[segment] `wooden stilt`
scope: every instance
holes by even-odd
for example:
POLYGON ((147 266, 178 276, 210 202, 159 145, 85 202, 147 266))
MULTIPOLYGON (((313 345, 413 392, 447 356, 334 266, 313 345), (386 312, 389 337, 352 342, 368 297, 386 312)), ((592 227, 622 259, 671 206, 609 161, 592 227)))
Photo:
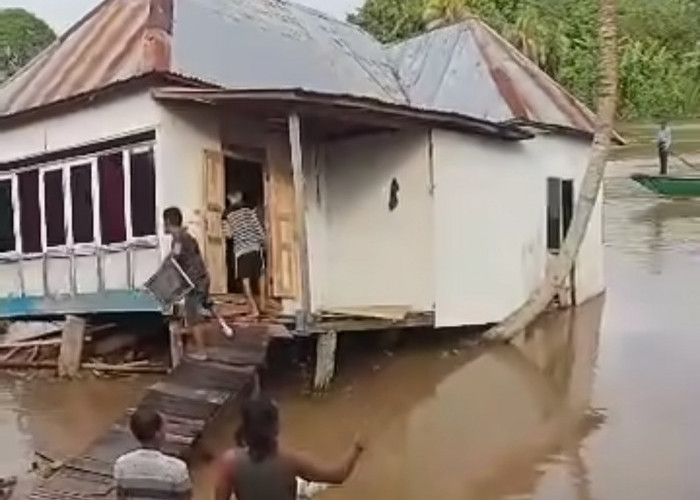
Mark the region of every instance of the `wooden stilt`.
POLYGON ((171 368, 176 368, 181 362, 183 354, 183 349, 181 331, 181 326, 179 321, 175 319, 171 319, 168 324, 171 361, 171 368))
POLYGON ((80 369, 81 360, 85 334, 86 324, 84 319, 73 316, 67 316, 62 335, 58 365, 58 374, 60 377, 73 378, 77 375, 80 369))
POLYGON ((337 334, 334 330, 319 335, 317 340, 316 353, 316 359, 314 379, 314 390, 318 391, 322 391, 328 388, 335 374, 337 339, 337 334))
POLYGON ((289 127, 289 137, 291 152, 291 161, 292 165, 296 212, 295 223, 296 234, 299 247, 299 265, 301 281, 301 321, 297 320, 297 328, 306 333, 311 317, 311 299, 310 268, 306 220, 306 203, 305 180, 303 169, 303 153, 300 116, 296 113, 289 115, 288 123, 289 127))

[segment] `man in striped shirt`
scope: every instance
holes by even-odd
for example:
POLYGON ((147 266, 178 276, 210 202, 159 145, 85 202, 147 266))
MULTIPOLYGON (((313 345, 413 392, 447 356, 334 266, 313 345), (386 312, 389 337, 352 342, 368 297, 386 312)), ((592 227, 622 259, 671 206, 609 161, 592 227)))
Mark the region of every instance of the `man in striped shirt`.
POLYGON ((224 215, 224 231, 227 236, 232 239, 236 265, 236 277, 241 281, 250 309, 251 317, 256 318, 260 316, 260 311, 264 311, 266 307, 265 290, 265 280, 263 258, 263 253, 266 241, 265 233, 255 210, 244 203, 242 193, 236 192, 228 196, 229 206, 224 215), (260 305, 256 303, 252 289, 253 280, 257 282, 260 296, 260 305))
POLYGON ((122 456, 117 460, 114 466, 114 478, 116 483, 117 495, 117 500, 191 500, 192 496, 191 482, 187 466, 182 460, 165 455, 160 450, 165 434, 164 430, 165 424, 161 415, 154 411, 145 409, 138 409, 132 416, 130 422, 131 431, 140 444, 140 448, 122 456))

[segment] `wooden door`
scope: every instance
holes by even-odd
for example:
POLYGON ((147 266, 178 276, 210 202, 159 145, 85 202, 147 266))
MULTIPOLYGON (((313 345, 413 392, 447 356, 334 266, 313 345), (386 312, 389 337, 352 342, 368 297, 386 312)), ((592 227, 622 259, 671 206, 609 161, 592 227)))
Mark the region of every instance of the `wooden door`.
POLYGON ((295 203, 293 177, 289 141, 286 133, 271 133, 268 137, 266 175, 266 199, 269 234, 270 242, 268 260, 273 296, 279 298, 296 298, 299 294, 299 282, 298 239, 295 233, 295 203))
POLYGON ((222 216, 224 211, 225 197, 225 182, 224 157, 222 151, 204 150, 204 157, 204 249, 203 247, 205 261, 210 276, 211 286, 210 291, 214 294, 224 294, 228 292, 228 275, 226 267, 225 246, 222 223, 222 216))

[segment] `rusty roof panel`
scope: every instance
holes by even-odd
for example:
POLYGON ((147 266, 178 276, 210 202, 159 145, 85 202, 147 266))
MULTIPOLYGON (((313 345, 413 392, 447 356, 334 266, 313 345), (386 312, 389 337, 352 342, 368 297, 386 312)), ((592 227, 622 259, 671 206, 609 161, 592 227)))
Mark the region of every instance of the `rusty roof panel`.
POLYGON ((394 74, 393 66, 382 45, 361 29, 300 5, 278 0, 176 0, 175 8, 173 47, 173 71, 183 76, 192 77, 231 89, 272 88, 286 89, 297 88, 311 91, 374 98, 394 103, 407 103, 404 93, 394 74))
POLYGON ((55 102, 121 81, 126 80, 143 73, 143 43, 149 10, 150 0, 110 0, 103 3, 43 52, 26 68, 16 75, 0 88, 0 113, 9 114, 55 102))
POLYGON ((432 31, 422 36, 389 47, 388 52, 392 55, 400 80, 413 105, 459 113, 495 121, 503 121, 515 119, 560 126, 587 132, 593 132, 594 114, 497 33, 478 19, 470 19, 459 24, 432 31))
POLYGON ((490 28, 475 18, 386 48, 360 28, 286 0, 106 0, 0 89, 0 115, 9 115, 84 94, 153 71, 169 72, 232 90, 249 89, 290 89, 379 100, 391 104, 457 114, 497 122, 516 119, 591 132, 594 115, 490 28))

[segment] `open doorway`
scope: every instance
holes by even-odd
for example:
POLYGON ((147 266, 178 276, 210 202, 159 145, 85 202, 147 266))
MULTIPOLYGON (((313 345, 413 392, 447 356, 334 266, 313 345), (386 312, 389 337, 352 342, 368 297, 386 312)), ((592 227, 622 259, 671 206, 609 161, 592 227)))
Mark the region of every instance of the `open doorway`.
MULTIPOLYGON (((265 228, 265 198, 263 168, 263 162, 250 159, 243 159, 230 155, 226 155, 224 165, 226 194, 240 191, 243 196, 243 202, 250 207, 255 208, 261 223, 265 228)), ((234 253, 232 240, 226 239, 226 264, 228 276, 228 293, 243 293, 242 285, 236 278, 236 261, 234 253)), ((254 293, 261 292, 255 288, 254 293)))

